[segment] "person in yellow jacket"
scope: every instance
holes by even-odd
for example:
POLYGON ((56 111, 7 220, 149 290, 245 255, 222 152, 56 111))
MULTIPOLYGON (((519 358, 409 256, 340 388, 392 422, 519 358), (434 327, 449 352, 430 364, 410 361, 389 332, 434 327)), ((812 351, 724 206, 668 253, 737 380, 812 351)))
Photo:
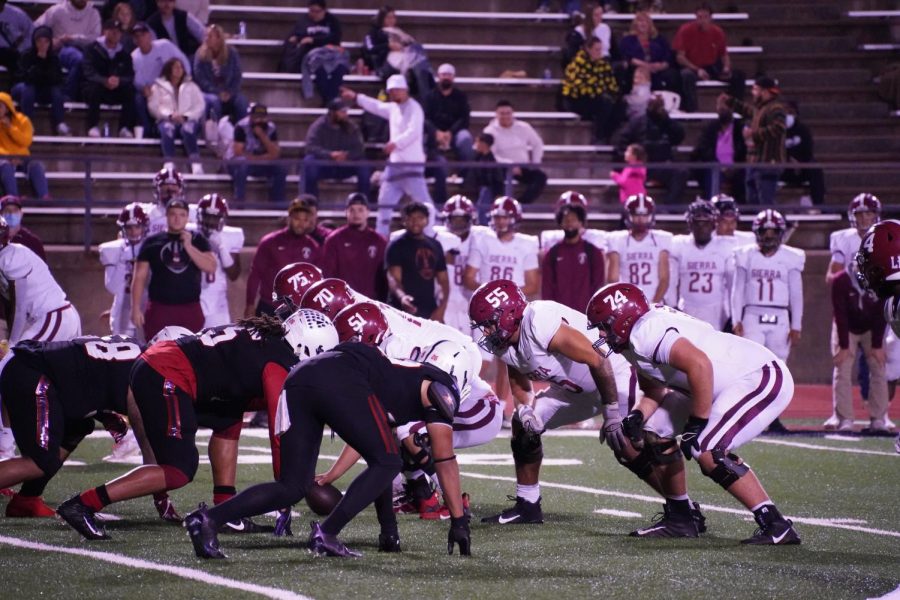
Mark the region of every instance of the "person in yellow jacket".
POLYGON ((566 68, 562 81, 562 95, 564 108, 578 114, 584 119, 591 119, 594 124, 593 137, 595 142, 606 143, 625 115, 619 102, 619 87, 610 64, 603 56, 603 43, 592 35, 566 68))
POLYGON ((16 171, 23 172, 31 184, 37 198, 50 199, 49 192, 43 164, 30 158, 30 148, 33 137, 33 125, 26 115, 17 111, 10 95, 5 92, 0 92, 0 184, 5 195, 19 195, 16 179, 16 171))

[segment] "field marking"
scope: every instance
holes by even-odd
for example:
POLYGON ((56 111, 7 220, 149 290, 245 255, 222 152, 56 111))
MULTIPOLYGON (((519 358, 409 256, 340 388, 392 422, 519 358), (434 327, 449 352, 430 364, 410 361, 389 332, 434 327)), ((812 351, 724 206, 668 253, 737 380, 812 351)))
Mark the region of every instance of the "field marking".
POLYGON ((855 454, 900 457, 900 454, 893 452, 889 452, 870 450, 859 448, 843 448, 800 442, 794 442, 785 440, 765 439, 758 438, 753 441, 762 443, 787 446, 813 450, 820 450, 855 454))
POLYGON ((639 518, 643 516, 641 513, 611 509, 602 508, 600 509, 595 509, 593 512, 596 514, 602 514, 619 517, 628 518, 639 518))
POLYGON ((0 544, 43 552, 54 552, 85 557, 127 567, 160 572, 214 586, 223 587, 257 594, 277 600, 312 600, 311 598, 286 590, 244 582, 210 574, 200 570, 190 568, 164 564, 125 556, 119 554, 44 544, 11 537, 0 536, 0 544))
MULTIPOLYGON (((796 523, 827 527, 900 538, 900 532, 873 528, 852 524, 856 519, 843 519, 813 518, 793 516, 787 516, 796 523)), ((661 497, 613 491, 581 486, 541 481, 540 486, 545 487, 585 493, 602 496, 608 496, 658 504, 662 502, 661 497)), ((745 509, 738 509, 707 504, 702 504, 703 510, 738 515, 746 518, 749 512, 745 509)), ((509 482, 516 483, 515 477, 498 476, 467 472, 460 472, 460 475, 480 479, 509 482)))

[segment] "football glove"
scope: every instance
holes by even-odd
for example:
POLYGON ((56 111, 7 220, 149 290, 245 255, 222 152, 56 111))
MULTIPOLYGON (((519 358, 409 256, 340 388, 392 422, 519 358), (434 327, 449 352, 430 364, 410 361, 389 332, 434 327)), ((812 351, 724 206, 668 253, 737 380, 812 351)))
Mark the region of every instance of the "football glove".
POLYGON ((600 432, 600 443, 607 443, 616 454, 621 454, 627 446, 627 442, 625 434, 623 430, 622 421, 617 404, 603 405, 604 422, 600 432))
POLYGON ((644 445, 643 433, 644 417, 640 411, 636 410, 632 410, 628 414, 622 421, 622 427, 625 434, 631 441, 632 445, 635 449, 641 449, 644 445))
POLYGON ((158 494, 153 494, 153 499, 154 505, 161 519, 168 522, 177 523, 181 524, 183 519, 177 512, 167 493, 163 492, 158 494))
POLYGON ((115 412, 103 410, 96 413, 95 419, 101 423, 106 430, 113 438, 115 443, 120 443, 127 433, 129 428, 127 420, 121 415, 115 412))
POLYGON ((521 403, 516 410, 518 418, 523 427, 524 430, 527 434, 539 436, 545 431, 545 426, 543 422, 534 412, 532 407, 521 403))
POLYGON ((680 439, 680 448, 686 459, 690 460, 693 456, 694 451, 700 454, 699 436, 708 423, 708 419, 697 417, 693 415, 689 417, 680 439))
POLYGON ((275 523, 274 536, 279 537, 287 536, 292 538, 293 534, 291 529, 292 517, 292 507, 289 507, 279 510, 275 523))
POLYGON ((455 544, 459 544, 459 552, 461 556, 471 556, 471 546, 469 522, 468 517, 464 516, 459 518, 451 517, 450 529, 448 535, 448 554, 452 556, 455 544))

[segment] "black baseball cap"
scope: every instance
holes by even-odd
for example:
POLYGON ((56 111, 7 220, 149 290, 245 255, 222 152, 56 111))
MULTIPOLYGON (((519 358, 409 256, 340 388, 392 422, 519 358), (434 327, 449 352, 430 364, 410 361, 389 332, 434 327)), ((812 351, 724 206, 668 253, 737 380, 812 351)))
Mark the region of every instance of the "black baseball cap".
POLYGON ((346 207, 348 207, 359 204, 368 207, 369 206, 369 202, 366 196, 362 193, 358 192, 355 192, 348 195, 346 199, 346 207))
POLYGON ((131 29, 132 34, 140 32, 150 32, 151 30, 146 22, 141 21, 134 24, 131 29))
POLYGON ((166 211, 172 208, 180 208, 185 210, 189 210, 189 206, 187 201, 181 197, 175 197, 168 200, 166 204, 166 211))

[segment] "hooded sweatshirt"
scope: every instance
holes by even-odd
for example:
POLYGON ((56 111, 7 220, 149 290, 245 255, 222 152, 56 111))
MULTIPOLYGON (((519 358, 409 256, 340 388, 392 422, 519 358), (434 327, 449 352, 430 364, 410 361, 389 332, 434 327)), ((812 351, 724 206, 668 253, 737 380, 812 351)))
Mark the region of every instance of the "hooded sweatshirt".
POLYGON ((54 35, 58 38, 64 35, 76 37, 75 45, 86 47, 96 39, 101 33, 101 23, 100 14, 94 6, 89 3, 81 10, 75 8, 69 0, 65 0, 47 9, 34 23, 35 27, 46 25, 52 28, 54 35))
POLYGON ((61 84, 63 80, 63 72, 57 51, 50 47, 46 57, 42 58, 37 55, 34 42, 39 37, 46 37, 52 39, 53 34, 51 29, 45 25, 34 29, 30 48, 21 57, 18 64, 18 79, 33 86, 47 87, 61 84))
POLYGON ((10 117, 10 124, 0 123, 0 155, 29 155, 33 134, 33 127, 29 118, 21 113, 16 111, 11 96, 5 92, 0 92, 0 102, 6 106, 10 117))

